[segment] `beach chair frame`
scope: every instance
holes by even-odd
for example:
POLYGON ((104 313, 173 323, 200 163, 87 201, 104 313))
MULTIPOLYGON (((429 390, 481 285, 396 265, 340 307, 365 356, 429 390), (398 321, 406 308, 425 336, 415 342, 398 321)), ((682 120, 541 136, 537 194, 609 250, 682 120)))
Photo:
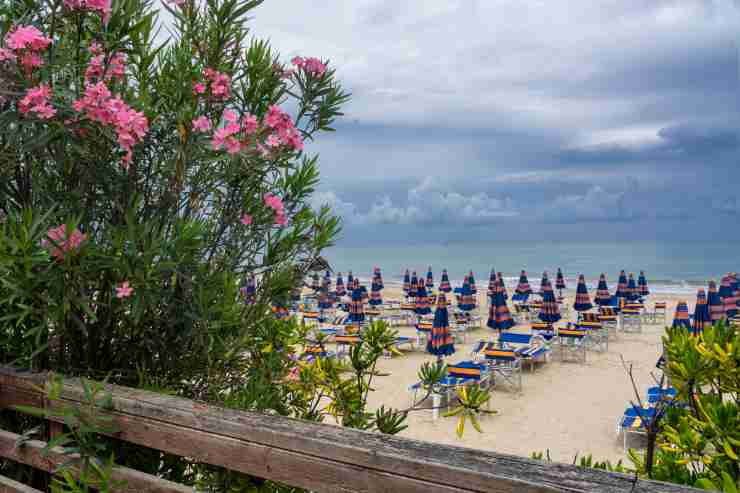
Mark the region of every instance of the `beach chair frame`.
POLYGON ((627 309, 623 309, 620 313, 622 331, 626 333, 642 333, 643 329, 642 324, 643 319, 642 314, 639 310, 627 309))
POLYGON ((558 346, 559 352, 560 362, 571 361, 577 361, 585 364, 587 360, 587 355, 586 351, 589 340, 589 333, 585 330, 565 328, 567 329, 559 329, 557 335, 555 344, 558 346), (575 356, 575 359, 566 358, 566 355, 571 356, 575 356))
POLYGON ((493 382, 498 388, 498 376, 506 383, 508 387, 512 388, 519 393, 523 391, 522 378, 522 357, 513 349, 508 349, 499 347, 493 343, 489 343, 483 352, 487 364, 490 371, 494 375, 493 382))

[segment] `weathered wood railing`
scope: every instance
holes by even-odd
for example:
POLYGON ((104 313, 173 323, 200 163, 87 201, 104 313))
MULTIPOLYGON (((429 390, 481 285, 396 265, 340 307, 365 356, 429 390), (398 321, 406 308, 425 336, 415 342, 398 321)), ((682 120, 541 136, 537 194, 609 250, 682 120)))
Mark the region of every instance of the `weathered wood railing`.
MULTIPOLYGON (((250 412, 234 411, 179 398, 123 387, 109 386, 115 409, 101 412, 113 417, 119 439, 210 464, 318 492, 508 492, 526 493, 555 492, 690 492, 699 490, 670 484, 639 480, 635 486, 633 478, 629 476, 465 448, 430 443, 250 412)), ((20 372, 11 368, 0 367, 0 409, 21 405, 52 408, 56 406, 77 406, 84 402, 83 390, 78 380, 66 379, 60 400, 49 403, 37 388, 45 382, 46 375, 20 372)), ((30 441, 20 448, 16 446, 19 435, 0 430, 0 456, 51 473, 65 458, 59 449, 42 456, 44 442, 30 441)), ((124 467, 115 469, 115 477, 126 482, 120 491, 131 493, 176 493, 193 492, 190 488, 124 467)), ((8 492, 39 493, 33 489, 0 476, 0 493, 8 492)))

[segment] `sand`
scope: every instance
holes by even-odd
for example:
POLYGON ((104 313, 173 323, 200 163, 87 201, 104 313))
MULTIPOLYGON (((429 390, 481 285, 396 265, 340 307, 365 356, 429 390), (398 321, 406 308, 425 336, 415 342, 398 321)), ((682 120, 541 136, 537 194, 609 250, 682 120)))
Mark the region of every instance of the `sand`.
MULTIPOLYGON (((617 340, 610 340, 608 352, 587 351, 587 363, 563 362, 554 354, 550 361, 530 372, 526 367, 522 373, 523 389, 520 394, 503 386, 493 389, 491 407, 499 413, 482 417, 483 434, 468 426, 462 439, 455 434, 456 419, 441 417, 433 421, 431 410, 425 409, 409 413, 408 428, 400 435, 422 440, 525 456, 529 456, 532 452, 548 450, 554 461, 571 462, 576 454, 591 454, 598 460, 623 461, 629 464, 622 447, 622 438, 617 436, 617 422, 634 394, 631 383, 621 359, 633 367, 633 373, 639 389, 643 392, 655 383, 651 374, 660 375, 655 365, 662 351, 661 338, 665 325, 643 325, 643 333, 637 334, 619 332, 617 340)), ((417 372, 422 363, 437 358, 418 349, 379 362, 379 370, 389 375, 375 378, 369 400, 370 407, 388 406, 407 409, 412 399, 408 387, 418 381, 417 372)), ((487 312, 484 285, 479 293, 480 313, 484 327, 468 333, 466 344, 456 344, 456 353, 446 360, 451 363, 470 359, 470 350, 479 339, 489 339, 493 331, 485 327, 487 312)), ((668 302, 667 322, 671 321, 677 301, 685 296, 660 294, 648 297, 647 306, 651 308, 656 300, 668 302)), ((401 299, 401 289, 387 286, 383 293, 384 299, 401 299)), ((397 328, 401 335, 415 336, 415 330, 411 326, 397 328)), ((566 303, 572 305, 575 292, 564 292, 566 303)), ((526 323, 513 328, 518 332, 529 332, 526 323)), ((641 443, 638 437, 629 441, 632 446, 639 447, 641 443)), ((571 309, 567 320, 573 320, 575 312, 571 309)), ((693 300, 686 300, 693 311, 693 300)))

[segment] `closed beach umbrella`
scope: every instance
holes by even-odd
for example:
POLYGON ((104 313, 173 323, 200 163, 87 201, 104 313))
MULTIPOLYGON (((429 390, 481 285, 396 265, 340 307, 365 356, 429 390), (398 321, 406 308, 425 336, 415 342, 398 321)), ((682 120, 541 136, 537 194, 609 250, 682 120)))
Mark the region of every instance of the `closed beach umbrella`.
POLYGON ((468 312, 474 310, 476 306, 474 298, 471 289, 468 276, 466 276, 464 281, 462 287, 460 295, 460 301, 458 307, 460 310, 468 312))
POLYGON ((448 293, 452 291, 452 288, 449 279, 448 274, 446 269, 443 269, 442 273, 441 280, 439 287, 439 291, 443 293, 448 293))
POLYGON ((553 323, 559 321, 561 318, 558 305, 554 295, 554 291, 545 271, 542 278, 541 287, 541 291, 543 300, 541 310, 538 317, 544 322, 553 323))
POLYGON ((691 324, 687 302, 683 301, 679 301, 677 304, 675 313, 672 325, 673 328, 682 327, 689 329, 691 328, 691 324))
POLYGON ((352 271, 349 271, 347 277, 347 281, 346 285, 348 290, 351 292, 354 288, 354 279, 352 271))
POLYGON ((332 284, 331 276, 331 272, 327 270, 324 275, 323 282, 327 285, 329 293, 330 291, 331 293, 331 282, 332 284))
POLYGON ((426 279, 425 286, 428 290, 432 290, 434 287, 433 275, 431 266, 429 266, 426 276, 426 279))
POLYGON ((503 285, 500 277, 498 277, 495 286, 493 298, 489 311, 487 326, 492 329, 501 331, 509 329, 515 325, 508 308, 506 301, 503 297, 503 285))
POLYGON ((739 311, 740 309, 740 275, 739 277, 737 273, 732 273, 732 287, 734 294, 736 302, 736 306, 738 306, 739 311))
POLYGON ((373 306, 378 306, 383 304, 381 293, 382 289, 382 280, 376 275, 374 275, 371 285, 371 290, 370 295, 369 304, 373 306))
POLYGON ((425 288, 424 281, 422 278, 418 278, 417 287, 415 295, 415 313, 420 316, 426 315, 431 313, 430 301, 425 288))
POLYGON ((244 286, 240 290, 247 304, 254 304, 256 301, 256 280, 254 274, 250 274, 247 278, 244 286))
POLYGON ((574 305, 574 309, 579 312, 584 312, 592 309, 593 307, 592 303, 591 303, 586 284, 583 274, 580 274, 578 278, 578 282, 576 291, 576 295, 574 305))
POLYGON ((733 289, 733 279, 731 274, 727 274, 722 278, 719 290, 719 295, 722 302, 726 318, 734 318, 738 313, 737 299, 736 298, 733 289))
POLYGON ((640 297, 639 291, 636 282, 632 273, 630 273, 627 288, 627 300, 632 301, 637 301, 640 297))
POLYGON ((493 298, 495 294, 496 290, 497 280, 497 276, 494 268, 490 272, 488 288, 487 291, 487 296, 491 299, 491 303, 493 303, 493 298))
POLYGON ((612 297, 608 288, 605 275, 603 272, 600 276, 595 297, 594 301, 597 305, 602 306, 609 306, 612 297))
POLYGON ((363 322, 365 318, 362 292, 358 279, 353 279, 353 282, 351 294, 351 301, 349 305, 349 321, 358 326, 363 322))
POLYGON ((470 285, 471 292, 474 296, 475 295, 477 294, 477 290, 476 283, 474 276, 473 271, 471 270, 468 275, 468 281, 470 285))
POLYGON ((319 275, 317 272, 314 272, 312 276, 311 288, 314 292, 318 292, 321 288, 321 283, 319 275))
POLYGON ((624 270, 620 272, 617 289, 615 296, 619 298, 628 298, 628 283, 626 274, 624 270))
POLYGON ((532 290, 529 284, 526 272, 525 270, 522 270, 520 274, 519 282, 515 290, 516 294, 527 297, 532 294, 532 290))
POLYGON ((695 333, 703 332, 704 328, 711 326, 711 320, 706 295, 704 289, 699 289, 697 293, 697 298, 692 327, 695 333))
MULTIPOLYGON (((363 302, 367 302, 369 299, 369 294, 366 286, 364 285, 360 285, 360 289, 362 294, 362 300, 363 302)), ((356 279, 357 282, 359 282, 359 279, 356 279)))
POLYGON ((403 292, 404 292, 406 296, 408 296, 410 291, 411 286, 410 279, 410 274, 409 269, 406 269, 404 274, 403 285, 403 292))
POLYGON ((373 274, 373 282, 377 284, 378 284, 379 288, 381 291, 384 289, 384 285, 380 268, 376 266, 374 269, 373 274))
POLYGON ((325 277, 322 281, 322 285, 319 291, 318 296, 318 308, 322 311, 328 309, 330 309, 333 305, 332 301, 330 297, 330 287, 331 281, 325 277))
POLYGON ((497 278, 497 283, 501 292, 502 296, 504 300, 508 300, 508 294, 503 277, 502 273, 498 271, 497 278))
POLYGON ((344 284, 344 283, 341 272, 339 272, 337 276, 337 278, 335 286, 335 293, 337 298, 340 298, 346 294, 346 290, 344 284))
POLYGON ((558 268, 556 276, 556 283, 555 288, 559 290, 560 291, 560 295, 562 295, 562 290, 566 289, 566 285, 564 277, 562 272, 560 268, 558 268))
POLYGON ((410 288, 408 294, 409 297, 415 298, 418 287, 418 280, 417 276, 416 271, 413 271, 412 274, 410 284, 410 288))
POLYGON ((647 283, 646 277, 644 271, 640 271, 640 274, 638 280, 638 289, 640 296, 647 296, 650 294, 647 283))
POLYGON ((447 307, 447 301, 444 293, 440 293, 437 298, 437 303, 431 332, 428 336, 427 346, 427 350, 430 354, 437 355, 439 360, 444 356, 449 356, 455 352, 453 341, 449 328, 449 317, 447 307))
POLYGON ((720 298, 716 284, 714 281, 709 281, 707 305, 708 304, 710 315, 710 319, 713 323, 722 320, 725 315, 725 311, 724 306, 720 298))

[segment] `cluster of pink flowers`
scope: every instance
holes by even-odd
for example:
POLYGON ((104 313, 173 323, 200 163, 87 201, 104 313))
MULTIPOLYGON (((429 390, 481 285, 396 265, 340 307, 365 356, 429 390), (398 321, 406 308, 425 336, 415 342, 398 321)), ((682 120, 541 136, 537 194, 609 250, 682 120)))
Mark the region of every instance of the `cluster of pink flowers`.
POLYGON ((275 219, 274 221, 276 225, 283 226, 287 225, 287 217, 284 209, 284 205, 281 199, 277 196, 270 193, 266 193, 263 198, 265 205, 273 209, 275 215, 275 219))
POLYGON ((31 113, 35 113, 38 118, 45 119, 51 119, 56 113, 56 109, 50 104, 49 100, 51 96, 51 91, 48 85, 41 85, 28 89, 25 96, 19 101, 18 106, 19 112, 23 114, 31 113))
POLYGON ((134 110, 118 97, 113 97, 110 91, 103 82, 87 85, 83 97, 73 103, 73 108, 78 112, 84 112, 87 118, 113 128, 117 134, 119 144, 126 152, 122 162, 126 169, 132 158, 132 147, 144 138, 148 130, 148 122, 143 113, 134 110))
POLYGON ((104 23, 107 23, 111 13, 111 0, 64 0, 65 7, 71 10, 96 12, 100 14, 104 23))
POLYGON ((295 127, 293 121, 290 116, 286 113, 277 105, 272 105, 268 110, 268 112, 264 119, 264 124, 274 131, 266 138, 266 145, 273 148, 281 145, 285 145, 296 150, 303 150, 303 140, 301 134, 295 127))
POLYGON ((129 286, 129 281, 124 281, 120 286, 116 288, 116 297, 120 299, 130 297, 133 293, 134 289, 129 286))
POLYGON ((90 61, 85 73, 85 77, 86 83, 103 80, 107 82, 114 79, 123 80, 125 74, 126 64, 126 55, 122 53, 116 53, 111 56, 107 72, 104 65, 105 57, 102 48, 98 43, 93 42, 90 46, 90 51, 93 56, 90 61))
POLYGON ((243 214, 240 220, 241 224, 248 226, 252 224, 253 219, 251 215, 247 214, 243 214))
POLYGON ((76 227, 68 236, 66 224, 62 224, 55 228, 50 229, 47 233, 47 238, 41 241, 41 246, 48 249, 51 255, 60 261, 64 260, 66 252, 74 251, 78 250, 82 242, 86 239, 86 235, 82 234, 76 227))
POLYGON ((327 69, 326 65, 317 58, 311 57, 305 59, 296 55, 291 61, 292 64, 299 69, 301 69, 305 72, 319 76, 323 76, 327 69))
POLYGON ((8 32, 5 38, 6 49, 0 49, 0 61, 12 61, 17 59, 22 66, 28 70, 42 66, 43 61, 39 53, 48 47, 53 42, 34 26, 19 26, 8 32))
MULTIPOLYGON (((242 150, 245 145, 244 140, 255 133, 258 127, 256 116, 249 114, 244 115, 240 120, 236 113, 228 109, 224 111, 224 119, 227 123, 224 127, 220 128, 215 131, 211 142, 213 150, 218 150, 224 147, 229 154, 236 154, 242 150), (239 134, 242 134, 242 139, 239 138, 239 134)), ((194 128, 197 122, 194 121, 194 128)), ((199 124, 204 123, 200 120, 199 124)))
POLYGON ((210 88, 210 94, 214 99, 221 100, 226 100, 230 97, 231 91, 231 80, 228 75, 214 70, 210 68, 206 68, 203 72, 203 76, 206 82, 198 82, 194 84, 193 89, 196 95, 201 95, 206 94, 210 88))

